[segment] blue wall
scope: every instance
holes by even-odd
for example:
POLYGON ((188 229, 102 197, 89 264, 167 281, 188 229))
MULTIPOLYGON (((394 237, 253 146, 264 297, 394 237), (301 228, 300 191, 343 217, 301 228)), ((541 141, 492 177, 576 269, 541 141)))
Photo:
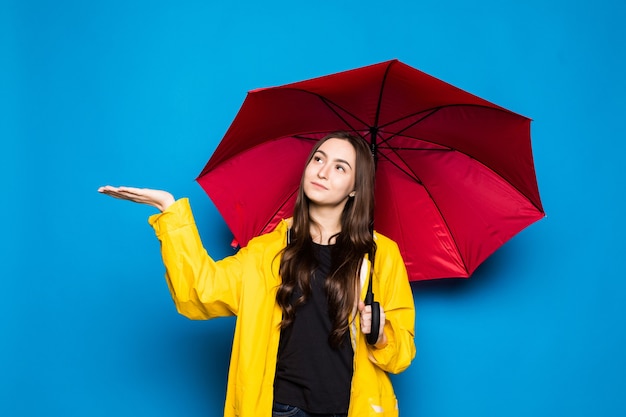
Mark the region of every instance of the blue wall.
POLYGON ((98 195, 97 187, 108 183, 164 188, 191 199, 206 248, 218 258, 230 253, 230 235, 218 213, 194 180, 227 128, 249 89, 286 83, 395 58, 532 119, 533 146, 540 189, 548 217, 522 232, 484 263, 470 280, 415 283, 418 355, 412 367, 394 379, 403 416, 626 416, 626 287, 623 260, 624 139, 626 14, 620 1, 443 1, 439 2, 321 1, 316 2, 102 1, 2 1, 0 9, 0 120, 2 187, 2 302, 0 306, 0 408, 5 416, 204 416, 221 414, 233 321, 192 322, 176 314, 164 281, 158 244, 145 220, 154 210, 98 195))

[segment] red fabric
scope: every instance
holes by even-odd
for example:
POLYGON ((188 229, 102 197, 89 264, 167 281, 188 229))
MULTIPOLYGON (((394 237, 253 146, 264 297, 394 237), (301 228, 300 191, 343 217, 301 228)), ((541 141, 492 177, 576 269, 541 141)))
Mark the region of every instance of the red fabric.
POLYGON ((281 218, 291 216, 306 156, 316 141, 327 133, 339 130, 351 131, 371 141, 371 127, 377 128, 377 168, 375 226, 377 230, 398 242, 412 280, 469 276, 485 259, 519 231, 544 216, 535 175, 530 139, 530 120, 448 84, 398 61, 395 60, 278 87, 260 89, 249 92, 238 114, 198 179, 224 218, 240 245, 245 246, 252 237, 272 229, 281 218))

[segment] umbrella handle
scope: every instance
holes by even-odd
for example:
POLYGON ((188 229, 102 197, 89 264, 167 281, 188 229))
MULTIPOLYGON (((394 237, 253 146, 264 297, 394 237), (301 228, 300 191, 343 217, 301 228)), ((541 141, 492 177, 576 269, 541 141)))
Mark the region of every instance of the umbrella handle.
MULTIPOLYGON (((373 274, 371 268, 370 270, 369 283, 365 297, 364 302, 365 306, 371 306, 371 322, 370 333, 366 335, 367 342, 371 345, 375 345, 378 340, 379 335, 380 319, 380 307, 378 302, 374 301, 374 295, 372 289, 372 280, 373 274)), ((373 255, 370 259, 374 259, 373 255)))
POLYGON ((366 335, 367 342, 371 345, 375 345, 378 340, 379 335, 380 319, 380 307, 378 302, 369 299, 370 303, 367 303, 368 300, 366 300, 366 305, 371 305, 371 328, 370 333, 366 335))

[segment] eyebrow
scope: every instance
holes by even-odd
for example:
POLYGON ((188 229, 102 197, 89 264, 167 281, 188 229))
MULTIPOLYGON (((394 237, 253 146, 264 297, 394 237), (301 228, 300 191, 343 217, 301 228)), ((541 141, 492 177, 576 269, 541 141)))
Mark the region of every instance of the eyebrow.
MULTIPOLYGON (((333 160, 336 162, 344 163, 345 164, 352 169, 352 167, 349 162, 343 159, 342 159, 337 158, 333 160)), ((328 155, 323 151, 318 149, 316 152, 316 153, 320 153, 324 155, 323 156, 327 157, 328 155)))

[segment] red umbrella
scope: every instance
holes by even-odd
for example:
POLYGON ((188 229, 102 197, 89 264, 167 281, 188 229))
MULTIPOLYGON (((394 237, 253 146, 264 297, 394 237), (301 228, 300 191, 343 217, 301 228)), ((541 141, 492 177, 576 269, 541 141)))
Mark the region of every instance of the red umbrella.
POLYGON ((398 243, 412 281, 448 277, 467 277, 490 255, 518 232, 544 216, 536 179, 530 140, 530 120, 455 87, 396 60, 281 86, 250 91, 238 114, 197 180, 215 204, 240 245, 245 246, 252 237, 270 230, 283 218, 291 216, 306 157, 316 141, 328 133, 341 130, 353 132, 369 142, 377 160, 375 228, 398 243))

